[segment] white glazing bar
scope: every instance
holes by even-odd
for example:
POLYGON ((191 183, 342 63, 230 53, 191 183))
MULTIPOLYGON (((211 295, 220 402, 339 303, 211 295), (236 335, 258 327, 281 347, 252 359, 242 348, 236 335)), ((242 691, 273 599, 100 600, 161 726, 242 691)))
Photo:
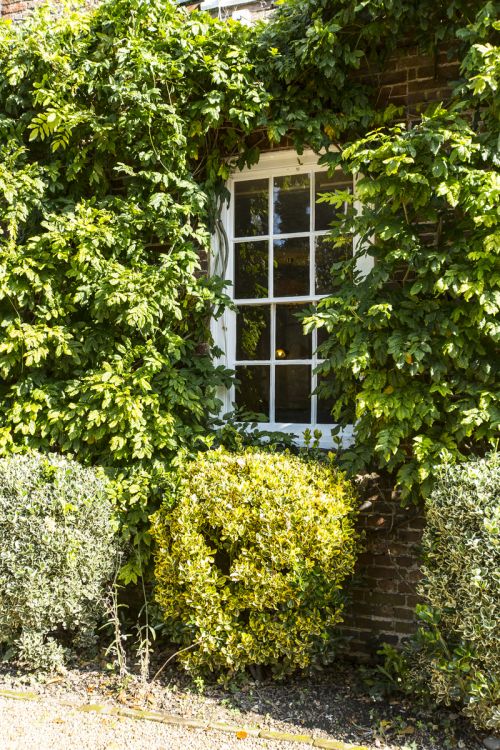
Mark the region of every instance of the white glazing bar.
POLYGON ((309 244, 310 251, 309 256, 310 282, 309 294, 312 296, 315 292, 315 272, 314 233, 313 235, 315 224, 315 204, 314 200, 315 180, 314 172, 309 173, 310 187, 310 221, 309 244))
MULTIPOLYGON (((237 360, 234 364, 238 366, 263 365, 276 364, 276 359, 275 357, 270 360, 237 360)), ((310 358, 307 359, 295 359, 279 360, 279 366, 298 365, 312 365, 314 361, 310 358)))
POLYGON ((235 244, 243 243, 258 242, 263 242, 269 240, 269 234, 264 235, 248 236, 240 237, 236 237, 234 240, 235 244))
POLYGON ((275 423, 275 384, 276 380, 275 375, 275 359, 276 337, 276 304, 271 304, 271 349, 270 353, 271 357, 270 380, 269 419, 271 423, 275 423))
POLYGON ((315 364, 312 367, 311 392, 311 421, 312 425, 317 425, 317 396, 313 393, 316 387, 317 381, 317 376, 315 372, 315 364))
POLYGON ((269 297, 265 298, 252 298, 236 299, 235 302, 239 305, 260 306, 277 302, 281 304, 293 304, 312 303, 317 302, 324 298, 325 295, 316 295, 312 296, 296 296, 276 297, 273 299, 269 297))
POLYGON ((268 297, 272 300, 274 293, 274 283, 273 260, 273 241, 272 239, 274 226, 274 219, 273 210, 274 206, 273 195, 273 177, 268 177, 268 230, 269 234, 268 241, 268 297))
MULTIPOLYGON (((228 226, 227 230, 230 256, 228 264, 228 279, 231 283, 228 293, 232 299, 234 299, 235 279, 235 264, 234 231, 235 223, 234 219, 235 207, 235 182, 231 180, 230 189, 230 201, 227 213, 228 226)), ((227 360, 227 364, 230 369, 235 369, 236 349, 236 312, 228 310, 223 314, 228 323, 227 340, 227 347, 226 352, 227 360)), ((227 398, 225 404, 226 410, 229 411, 233 409, 236 401, 236 389, 233 383, 228 390, 227 398)))
MULTIPOLYGON (((294 239, 307 238, 310 233, 302 231, 304 232, 290 233, 285 233, 271 234, 272 238, 276 240, 287 239, 294 239)), ((256 236, 252 236, 240 237, 235 238, 235 243, 263 242, 268 240, 269 235, 260 235, 256 236)), ((327 232, 323 232, 324 235, 327 232)))

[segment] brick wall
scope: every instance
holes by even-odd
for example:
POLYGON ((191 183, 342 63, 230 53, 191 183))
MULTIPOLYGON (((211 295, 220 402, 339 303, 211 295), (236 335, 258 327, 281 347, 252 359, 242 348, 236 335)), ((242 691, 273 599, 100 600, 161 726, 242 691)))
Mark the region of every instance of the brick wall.
POLYGON ((344 613, 344 622, 340 628, 341 635, 347 639, 341 650, 350 657, 362 660, 373 659, 383 641, 397 647, 416 629, 414 612, 418 599, 416 588, 421 577, 420 568, 420 543, 425 522, 422 508, 414 506, 402 508, 398 496, 387 487, 381 486, 378 477, 368 477, 359 489, 365 506, 359 517, 358 528, 364 535, 364 551, 359 557, 353 579, 349 588, 350 599, 344 613))
POLYGON ((40 0, 2 0, 0 8, 2 18, 10 19, 17 22, 27 15, 32 11, 34 7, 39 4, 40 0))
POLYGON ((459 75, 459 63, 453 59, 451 51, 444 48, 433 54, 420 50, 414 46, 409 46, 395 52, 380 69, 371 70, 366 66, 356 73, 354 78, 370 83, 376 92, 375 99, 378 105, 394 104, 399 107, 404 107, 411 117, 431 102, 445 102, 449 99, 452 87, 459 75))

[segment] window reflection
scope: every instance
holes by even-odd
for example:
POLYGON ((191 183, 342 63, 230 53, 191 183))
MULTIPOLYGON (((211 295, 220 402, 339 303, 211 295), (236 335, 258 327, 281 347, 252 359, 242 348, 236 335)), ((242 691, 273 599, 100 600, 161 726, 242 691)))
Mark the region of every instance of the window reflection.
POLYGON ((234 214, 235 218, 234 237, 246 237, 268 235, 269 222, 268 218, 269 208, 268 198, 269 184, 268 179, 255 180, 236 182, 235 187, 235 203, 234 214))
POLYGON ((236 367, 236 376, 239 382, 236 386, 236 407, 241 410, 264 415, 265 421, 269 421, 270 370, 270 366, 262 365, 240 366, 236 367))
POLYGON ((352 257, 352 247, 350 244, 342 247, 335 247, 332 240, 328 235, 321 236, 316 239, 315 254, 315 263, 316 277, 315 282, 316 294, 329 294, 333 291, 334 285, 334 278, 332 268, 334 264, 352 257))
POLYGON ((276 309, 276 352, 275 354, 277 359, 304 359, 312 357, 312 338, 311 334, 305 335, 303 332, 302 323, 297 319, 296 315, 302 308, 297 305, 278 305, 276 309))
POLYGON ((276 297, 308 295, 310 274, 309 265, 309 237, 280 240, 275 240, 274 245, 274 293, 276 297))
POLYGON ((235 263, 235 298, 240 299, 264 298, 268 296, 268 245, 267 241, 261 241, 259 242, 251 242, 235 243, 234 249, 235 263))
POLYGON ((326 376, 318 375, 317 384, 317 424, 334 424, 335 421, 331 414, 335 401, 334 397, 330 395, 325 396, 324 393, 325 386, 327 386, 328 380, 326 376))
POLYGON ((328 173, 321 172, 315 173, 315 231, 327 230, 332 222, 342 214, 345 210, 344 204, 338 208, 326 203, 318 203, 317 200, 322 193, 333 193, 340 190, 345 191, 352 192, 352 178, 347 177, 340 171, 336 171, 333 176, 329 176, 328 173))
POLYGON ((303 175, 294 175, 275 178, 273 194, 274 202, 274 234, 280 234, 306 232, 310 231, 310 179, 308 174, 303 175))
POLYGON ((275 417, 276 422, 311 423, 311 367, 306 365, 276 365, 276 376, 275 417))
POLYGON ((270 307, 266 306, 243 306, 238 308, 237 317, 237 351, 236 356, 238 360, 268 360, 270 357, 270 307))

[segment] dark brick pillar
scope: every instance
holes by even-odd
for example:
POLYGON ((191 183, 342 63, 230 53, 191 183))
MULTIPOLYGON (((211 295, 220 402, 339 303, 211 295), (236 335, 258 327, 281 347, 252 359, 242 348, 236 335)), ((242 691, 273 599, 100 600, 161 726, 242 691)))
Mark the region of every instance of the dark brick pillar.
POLYGON ((340 629, 342 635, 349 639, 342 651, 356 659, 367 660, 375 658, 377 650, 384 641, 398 647, 416 628, 414 609, 419 600, 416 589, 421 576, 420 569, 420 543, 425 522, 422 507, 401 508, 398 496, 379 484, 374 476, 364 480, 361 492, 365 506, 360 515, 358 527, 365 535, 365 550, 358 559, 355 575, 348 589, 350 600, 344 614, 344 622, 340 629))

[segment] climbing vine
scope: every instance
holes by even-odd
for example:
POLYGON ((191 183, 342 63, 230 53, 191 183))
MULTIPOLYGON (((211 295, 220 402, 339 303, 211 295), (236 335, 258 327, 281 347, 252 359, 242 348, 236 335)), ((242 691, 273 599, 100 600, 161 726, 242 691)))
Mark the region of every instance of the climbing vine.
POLYGON ((436 466, 444 460, 451 461, 486 452, 498 439, 500 420, 499 340, 500 276, 499 73, 500 69, 499 22, 495 3, 485 3, 474 22, 457 33, 471 44, 462 62, 463 78, 448 107, 434 106, 409 128, 405 123, 377 130, 343 147, 339 155, 330 154, 325 158, 348 172, 363 176, 357 181, 356 210, 351 195, 323 196, 328 202, 350 201, 351 208, 332 230, 332 244, 355 243, 357 258, 367 251, 374 259, 373 269, 363 278, 355 269, 356 258, 335 265, 332 276, 333 294, 306 317, 307 328, 322 327, 330 333, 320 352, 325 357, 323 395, 335 397, 335 413, 340 423, 355 423, 355 443, 341 458, 350 471, 385 469, 393 475, 405 500, 427 495, 433 486, 436 466))
MULTIPOLYGON (((285 0, 269 24, 250 29, 234 21, 223 22, 179 7, 173 0, 107 0, 93 9, 67 9, 56 17, 46 8, 21 25, 0 24, 0 443, 1 453, 32 448, 73 454, 85 463, 105 465, 114 476, 117 501, 124 511, 126 533, 136 545, 148 542, 148 516, 156 508, 166 470, 180 453, 210 441, 211 418, 218 412, 217 387, 228 383, 231 373, 215 365, 209 322, 227 303, 223 280, 206 273, 213 233, 224 241, 217 218, 230 169, 257 162, 260 148, 290 137, 298 151, 308 145, 319 152, 398 118, 394 107, 378 109, 373 87, 355 76, 362 64, 381 63, 413 28, 415 40, 452 45, 464 58, 461 101, 477 104, 477 127, 471 130, 467 119, 441 112, 426 119, 414 133, 387 129, 344 150, 341 163, 349 170, 365 169, 361 225, 351 214, 335 236, 373 229, 372 202, 380 207, 373 250, 378 262, 369 282, 349 287, 324 303, 309 325, 324 325, 332 334, 324 350, 332 380, 346 387, 338 406, 339 419, 347 419, 374 375, 391 370, 379 388, 404 389, 429 377, 430 358, 422 359, 411 337, 402 334, 401 351, 384 359, 369 346, 357 366, 348 370, 345 352, 350 351, 348 309, 363 320, 359 331, 369 338, 372 318, 380 325, 379 347, 387 347, 391 328, 405 304, 445 297, 448 305, 464 311, 473 299, 475 323, 467 323, 467 388, 474 388, 469 419, 484 426, 467 431, 468 446, 488 438, 492 425, 482 389, 491 390, 493 382, 485 378, 477 388, 473 376, 492 354, 489 320, 494 315, 492 254, 495 210, 485 205, 493 200, 497 148, 493 134, 498 124, 498 49, 490 39, 497 32, 491 3, 466 0, 418 3, 418 14, 411 0, 285 0), (390 313, 365 314, 385 297, 399 235, 406 241, 401 258, 411 268, 390 313), (436 262, 417 237, 423 208, 436 226, 443 219, 436 262), (408 224, 398 190, 417 197, 408 224), (476 285, 480 266, 482 289, 465 291, 469 270, 476 285), (449 235, 446 210, 461 218, 449 235), (454 256, 462 283, 449 278, 454 256), (431 279, 443 267, 441 287, 431 279), (394 190, 394 199, 386 202, 387 188, 394 190)), ((416 424, 383 450, 377 447, 382 426, 377 407, 364 399, 371 418, 359 414, 358 444, 398 472, 416 459, 416 424)), ((448 427, 460 455, 464 441, 448 427)), ((439 367, 455 366, 447 354, 439 367)), ((137 575, 133 562, 127 575, 137 575)))
POLYGON ((3 453, 28 447, 73 454, 82 462, 103 464, 114 475, 116 497, 126 516, 126 534, 136 543, 149 540, 145 531, 167 468, 182 449, 190 450, 204 441, 217 408, 216 388, 228 382, 229 373, 214 364, 209 323, 227 301, 222 281, 204 274, 203 259, 208 257, 217 201, 231 165, 227 158, 250 160, 253 152, 241 145, 253 128, 268 97, 250 59, 250 32, 240 24, 219 22, 206 15, 188 13, 169 1, 112 0, 91 11, 68 11, 55 19, 47 8, 23 25, 2 24, 0 34, 0 313, 0 449, 3 453))

